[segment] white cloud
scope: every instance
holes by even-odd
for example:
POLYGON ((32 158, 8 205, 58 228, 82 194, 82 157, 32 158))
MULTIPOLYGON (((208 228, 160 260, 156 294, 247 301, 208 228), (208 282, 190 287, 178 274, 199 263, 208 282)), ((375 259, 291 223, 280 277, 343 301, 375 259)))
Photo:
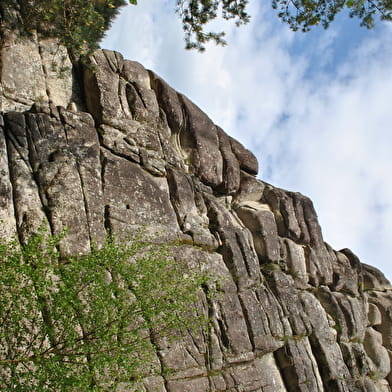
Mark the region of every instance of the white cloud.
POLYGON ((356 33, 352 24, 347 27, 339 22, 328 30, 309 34, 292 34, 286 26, 282 26, 267 4, 251 2, 252 23, 239 29, 227 23, 216 23, 228 32, 229 46, 224 48, 209 46, 205 54, 183 51, 183 38, 180 21, 175 17, 169 1, 148 0, 135 7, 126 7, 102 46, 118 50, 127 58, 139 61, 162 76, 175 88, 184 93, 201 107, 220 126, 243 143, 257 155, 261 164, 261 178, 278 186, 301 192, 311 197, 318 212, 326 241, 336 248, 350 247, 364 262, 378 266, 392 279, 392 265, 389 261, 392 249, 391 223, 392 219, 392 162, 390 155, 392 140, 390 125, 392 94, 392 50, 388 45, 391 28, 388 24, 374 32, 356 33))
POLYGON ((392 77, 388 71, 392 65, 392 52, 384 42, 372 40, 364 43, 336 74, 332 74, 314 91, 316 86, 313 80, 305 83, 304 96, 298 101, 303 104, 302 109, 295 103, 292 117, 284 126, 283 134, 288 133, 293 127, 300 130, 290 149, 296 150, 296 162, 291 176, 285 176, 284 172, 274 173, 290 187, 294 187, 311 196, 318 211, 326 240, 331 242, 334 247, 350 247, 361 256, 362 261, 379 266, 391 278, 392 270, 389 259, 392 249, 392 235, 390 229, 392 218, 392 193, 390 148, 392 144, 390 129, 390 104, 392 97, 392 77))

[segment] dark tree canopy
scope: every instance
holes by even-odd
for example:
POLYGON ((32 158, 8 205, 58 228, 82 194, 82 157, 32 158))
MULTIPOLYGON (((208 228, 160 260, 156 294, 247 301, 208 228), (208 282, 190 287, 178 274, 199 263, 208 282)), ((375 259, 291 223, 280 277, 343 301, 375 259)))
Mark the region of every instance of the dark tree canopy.
MULTIPOLYGON (((0 6, 0 21, 3 28, 11 19, 11 28, 16 28, 21 34, 28 34, 32 31, 37 31, 44 36, 59 38, 61 42, 77 54, 88 54, 95 49, 121 7, 128 3, 136 5, 138 0, 2 0, 0 6)), ((278 16, 294 30, 309 31, 313 26, 321 25, 326 29, 338 13, 345 9, 349 11, 350 17, 358 17, 361 25, 369 28, 373 27, 377 19, 392 21, 392 0, 272 0, 272 7, 277 10, 278 16)), ((221 45, 225 44, 224 31, 210 31, 208 27, 209 22, 219 17, 228 20, 234 20, 237 25, 245 24, 251 19, 247 11, 248 0, 175 0, 174 7, 182 22, 185 38, 186 48, 204 50, 206 42, 211 41, 221 45)))
POLYGON ((1 26, 17 32, 21 35, 29 35, 36 31, 40 36, 58 38, 62 44, 77 54, 87 54, 98 47, 98 43, 103 37, 106 31, 110 26, 112 20, 118 13, 120 7, 126 5, 129 0, 1 0, 0 11, 1 11, 0 18, 1 26))

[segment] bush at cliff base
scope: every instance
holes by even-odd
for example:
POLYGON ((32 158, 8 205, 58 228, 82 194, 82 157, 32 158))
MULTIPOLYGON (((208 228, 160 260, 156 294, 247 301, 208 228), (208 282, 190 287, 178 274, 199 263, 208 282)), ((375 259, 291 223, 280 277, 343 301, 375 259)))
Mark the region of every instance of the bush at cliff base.
POLYGON ((204 328, 206 321, 203 316, 198 315, 195 307, 201 285, 205 284, 208 277, 200 272, 191 272, 187 267, 176 262, 166 246, 153 245, 139 237, 131 242, 120 242, 109 237, 100 249, 95 248, 87 255, 62 259, 57 249, 61 237, 48 235, 44 230, 30 238, 26 245, 20 246, 18 241, 0 241, 0 390, 4 392, 11 391, 114 391, 121 382, 133 382, 150 374, 160 372, 161 368, 154 369, 155 342, 163 338, 167 339, 187 329, 204 328))

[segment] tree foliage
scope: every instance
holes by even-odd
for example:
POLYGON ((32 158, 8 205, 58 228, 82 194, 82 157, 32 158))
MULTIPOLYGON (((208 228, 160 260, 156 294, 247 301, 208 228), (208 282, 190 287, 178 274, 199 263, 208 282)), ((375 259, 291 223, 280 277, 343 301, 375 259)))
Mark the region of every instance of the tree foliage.
POLYGON ((314 26, 321 24, 326 29, 334 19, 337 14, 346 9, 349 13, 349 17, 355 17, 359 18, 361 26, 369 28, 373 27, 378 16, 381 20, 392 21, 392 0, 272 0, 273 8, 278 9, 278 16, 291 27, 292 31, 301 30, 305 32, 310 30, 314 26))
MULTIPOLYGON (((378 16, 381 20, 392 21, 392 0, 272 0, 272 7, 278 11, 278 16, 294 30, 308 31, 314 26, 321 24, 326 29, 340 11, 347 9, 350 17, 358 17, 362 26, 372 29, 378 16)), ((224 38, 225 32, 205 32, 205 26, 218 16, 218 10, 224 19, 235 19, 237 26, 249 22, 250 17, 247 11, 248 0, 177 0, 177 12, 181 17, 185 34, 186 47, 204 50, 206 42, 211 40, 218 44, 225 44, 224 38)))
POLYGON ((206 283, 206 274, 190 272, 185 266, 175 262, 167 249, 138 239, 126 244, 108 238, 101 249, 94 249, 90 254, 61 260, 56 248, 61 237, 42 232, 30 238, 26 245, 21 247, 17 241, 0 241, 0 348, 0 390, 24 392, 66 391, 113 391, 122 382, 129 382, 151 372, 151 359, 155 352, 153 345, 155 339, 167 337, 187 328, 201 328, 205 320, 194 311, 201 284, 206 283))
MULTIPOLYGON (((95 49, 121 7, 128 3, 136 5, 138 0, 2 0, 3 16, 15 9, 19 11, 18 29, 25 34, 33 30, 44 36, 55 37, 62 43, 78 55, 89 54, 95 49)), ((272 7, 278 11, 278 16, 294 30, 309 31, 313 26, 321 24, 326 29, 338 13, 345 9, 349 11, 350 17, 359 17, 361 25, 369 28, 373 27, 376 19, 392 21, 392 0, 272 0, 272 7)), ((237 25, 245 24, 251 19, 247 11, 248 0, 176 0, 173 4, 176 12, 181 19, 185 36, 186 48, 204 50, 206 42, 211 41, 221 45, 225 44, 224 31, 210 31, 208 24, 219 16, 227 20, 233 19, 237 25)))
POLYGON ((205 29, 209 22, 218 17, 218 12, 226 20, 234 19, 237 26, 248 23, 251 18, 245 10, 249 0, 177 0, 176 5, 176 11, 181 18, 185 35, 186 48, 191 49, 195 48, 201 50, 205 50, 205 44, 209 41, 213 41, 217 44, 226 45, 224 38, 225 34, 223 31, 219 32, 207 31, 205 29))
POLYGON ((46 37, 56 38, 76 55, 88 55, 97 48, 100 41, 109 27, 113 19, 118 13, 120 7, 126 5, 128 0, 14 0, 3 0, 1 5, 3 17, 2 25, 8 25, 8 27, 18 32, 22 35, 27 35, 36 32, 41 36, 46 37))

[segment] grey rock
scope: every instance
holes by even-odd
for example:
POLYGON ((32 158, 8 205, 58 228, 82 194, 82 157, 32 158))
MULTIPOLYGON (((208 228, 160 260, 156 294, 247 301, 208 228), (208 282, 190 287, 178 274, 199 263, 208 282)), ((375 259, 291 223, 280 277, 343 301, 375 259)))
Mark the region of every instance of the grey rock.
POLYGON ((361 267, 363 286, 363 290, 370 290, 383 291, 392 289, 391 283, 387 280, 385 276, 381 271, 374 267, 363 263, 361 267))
POLYGON ((204 113, 186 97, 181 96, 181 99, 186 120, 186 132, 181 132, 180 138, 182 147, 188 156, 195 173, 200 178, 202 182, 213 187, 219 187, 223 182, 223 158, 219 148, 219 142, 218 129, 205 113, 204 113))
POLYGON ((371 327, 367 328, 365 333, 364 344, 365 350, 369 357, 372 361, 374 365, 373 373, 373 378, 384 379, 390 372, 391 368, 389 355, 387 349, 383 345, 382 339, 382 335, 371 327))
POLYGON ((361 283, 358 278, 358 271, 356 267, 351 265, 350 260, 343 252, 336 252, 336 261, 333 267, 333 273, 334 281, 332 286, 334 290, 348 293, 350 295, 356 296, 361 283))
POLYGON ((381 323, 375 327, 378 331, 382 333, 383 339, 383 344, 387 349, 392 351, 392 310, 391 303, 392 297, 392 293, 389 289, 389 291, 381 292, 374 291, 369 293, 369 302, 376 305, 381 314, 381 323))
POLYGON ((236 210, 236 211, 246 228, 250 230, 252 234, 255 247, 257 253, 260 261, 265 263, 270 262, 275 263, 279 261, 280 249, 277 226, 274 215, 269 209, 268 205, 254 202, 242 202, 236 210))
POLYGON ((3 43, 0 48, 1 67, 0 72, 0 111, 27 110, 35 103, 51 103, 56 106, 66 106, 73 100, 81 101, 75 98, 75 94, 78 89, 77 84, 72 75, 72 65, 65 48, 61 46, 54 40, 43 40, 33 37, 32 39, 24 38, 11 39, 11 42, 3 43))
POLYGON ((380 310, 378 308, 375 304, 371 303, 369 303, 368 308, 368 320, 369 324, 367 325, 372 326, 381 325, 382 323, 382 318, 380 310))

